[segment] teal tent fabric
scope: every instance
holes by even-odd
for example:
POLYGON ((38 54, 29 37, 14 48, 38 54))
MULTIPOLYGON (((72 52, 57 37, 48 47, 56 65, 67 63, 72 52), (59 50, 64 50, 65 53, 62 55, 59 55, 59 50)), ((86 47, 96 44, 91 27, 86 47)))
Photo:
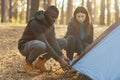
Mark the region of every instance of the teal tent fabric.
POLYGON ((78 71, 88 76, 93 80, 120 80, 120 25, 119 25, 114 29, 106 36, 86 54, 73 65, 72 67, 78 71))

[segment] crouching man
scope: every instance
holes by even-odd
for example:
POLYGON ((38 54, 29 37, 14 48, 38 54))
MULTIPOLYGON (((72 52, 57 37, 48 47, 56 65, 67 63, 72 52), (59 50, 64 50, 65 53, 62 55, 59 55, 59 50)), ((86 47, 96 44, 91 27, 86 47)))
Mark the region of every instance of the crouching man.
POLYGON ((48 59, 52 57, 53 58, 60 63, 61 67, 68 68, 67 58, 64 56, 61 50, 62 47, 66 46, 67 43, 66 43, 65 39, 56 39, 55 34, 54 27, 55 29, 54 25, 55 21, 57 18, 59 14, 59 13, 58 9, 54 6, 51 6, 47 8, 46 11, 40 11, 36 12, 36 13, 33 19, 30 20, 27 25, 20 40, 18 42, 18 48, 21 54, 26 57, 25 63, 24 64, 24 68, 27 73, 32 74, 38 74, 40 70, 41 71, 46 71, 46 69, 44 65, 44 64, 48 59), (48 53, 42 57, 38 57, 42 54, 45 54, 43 53, 48 53), (35 66, 33 66, 33 62, 36 61, 35 66), (40 69, 38 70, 37 71, 34 67, 36 67, 38 69, 40 69))

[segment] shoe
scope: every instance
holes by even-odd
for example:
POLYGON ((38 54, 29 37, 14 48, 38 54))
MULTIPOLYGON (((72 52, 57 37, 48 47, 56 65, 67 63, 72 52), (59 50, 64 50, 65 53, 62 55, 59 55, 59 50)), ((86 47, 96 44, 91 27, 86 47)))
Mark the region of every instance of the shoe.
POLYGON ((35 68, 40 70, 42 72, 48 72, 48 71, 45 66, 45 64, 46 60, 42 58, 38 58, 38 61, 37 59, 34 65, 35 68))
POLYGON ((39 74, 40 71, 35 69, 34 70, 31 63, 30 65, 30 63, 25 61, 23 65, 23 66, 25 70, 28 74, 39 74))

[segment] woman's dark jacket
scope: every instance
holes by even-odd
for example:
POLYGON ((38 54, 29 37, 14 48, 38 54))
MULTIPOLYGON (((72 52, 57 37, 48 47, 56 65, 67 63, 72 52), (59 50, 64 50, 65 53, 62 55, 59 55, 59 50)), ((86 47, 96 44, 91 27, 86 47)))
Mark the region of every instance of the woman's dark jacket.
MULTIPOLYGON (((70 23, 68 24, 67 31, 65 37, 65 38, 70 35, 76 36, 80 36, 80 23, 77 22, 77 20, 76 22, 74 18, 72 18, 70 23)), ((85 43, 89 43, 89 44, 93 42, 93 26, 94 25, 90 24, 85 23, 86 27, 85 25, 85 31, 86 35, 84 41, 85 43)))
POLYGON ((45 42, 45 43, 47 47, 47 52, 52 55, 53 58, 57 60, 59 59, 58 55, 59 55, 59 56, 63 55, 58 44, 56 40, 54 28, 54 25, 49 25, 48 21, 47 20, 44 15, 44 11, 41 11, 37 12, 34 18, 30 20, 26 28, 25 29, 23 34, 21 38, 18 43, 18 49, 21 51, 24 47, 25 43, 32 40, 39 40, 45 42), (57 55, 55 54, 59 54, 57 55))

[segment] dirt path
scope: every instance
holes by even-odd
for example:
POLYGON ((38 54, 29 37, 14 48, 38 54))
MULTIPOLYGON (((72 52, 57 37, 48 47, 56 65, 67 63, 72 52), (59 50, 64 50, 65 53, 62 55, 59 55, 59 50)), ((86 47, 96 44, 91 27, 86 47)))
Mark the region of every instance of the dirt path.
MULTIPOLYGON (((43 80, 42 77, 50 74, 46 73, 41 73, 40 75, 34 76, 33 76, 26 74, 23 68, 22 63, 24 59, 24 57, 20 55, 20 54, 17 48, 17 42, 21 35, 25 27, 25 25, 18 25, 14 26, 14 25, 5 24, 5 25, 4 27, 4 23, 1 27, 0 25, 0 80, 43 80)), ((64 35, 66 31, 66 27, 62 27, 60 26, 56 28, 56 36, 59 37, 63 37, 63 35, 64 35)), ((58 69, 59 67, 58 63, 57 63, 52 59, 47 62, 46 66, 50 68, 53 64, 54 65, 53 70, 54 68, 58 69)), ((106 27, 100 28, 102 27, 95 27, 95 37, 96 37, 102 33, 100 32, 103 32, 104 31, 106 27)))

